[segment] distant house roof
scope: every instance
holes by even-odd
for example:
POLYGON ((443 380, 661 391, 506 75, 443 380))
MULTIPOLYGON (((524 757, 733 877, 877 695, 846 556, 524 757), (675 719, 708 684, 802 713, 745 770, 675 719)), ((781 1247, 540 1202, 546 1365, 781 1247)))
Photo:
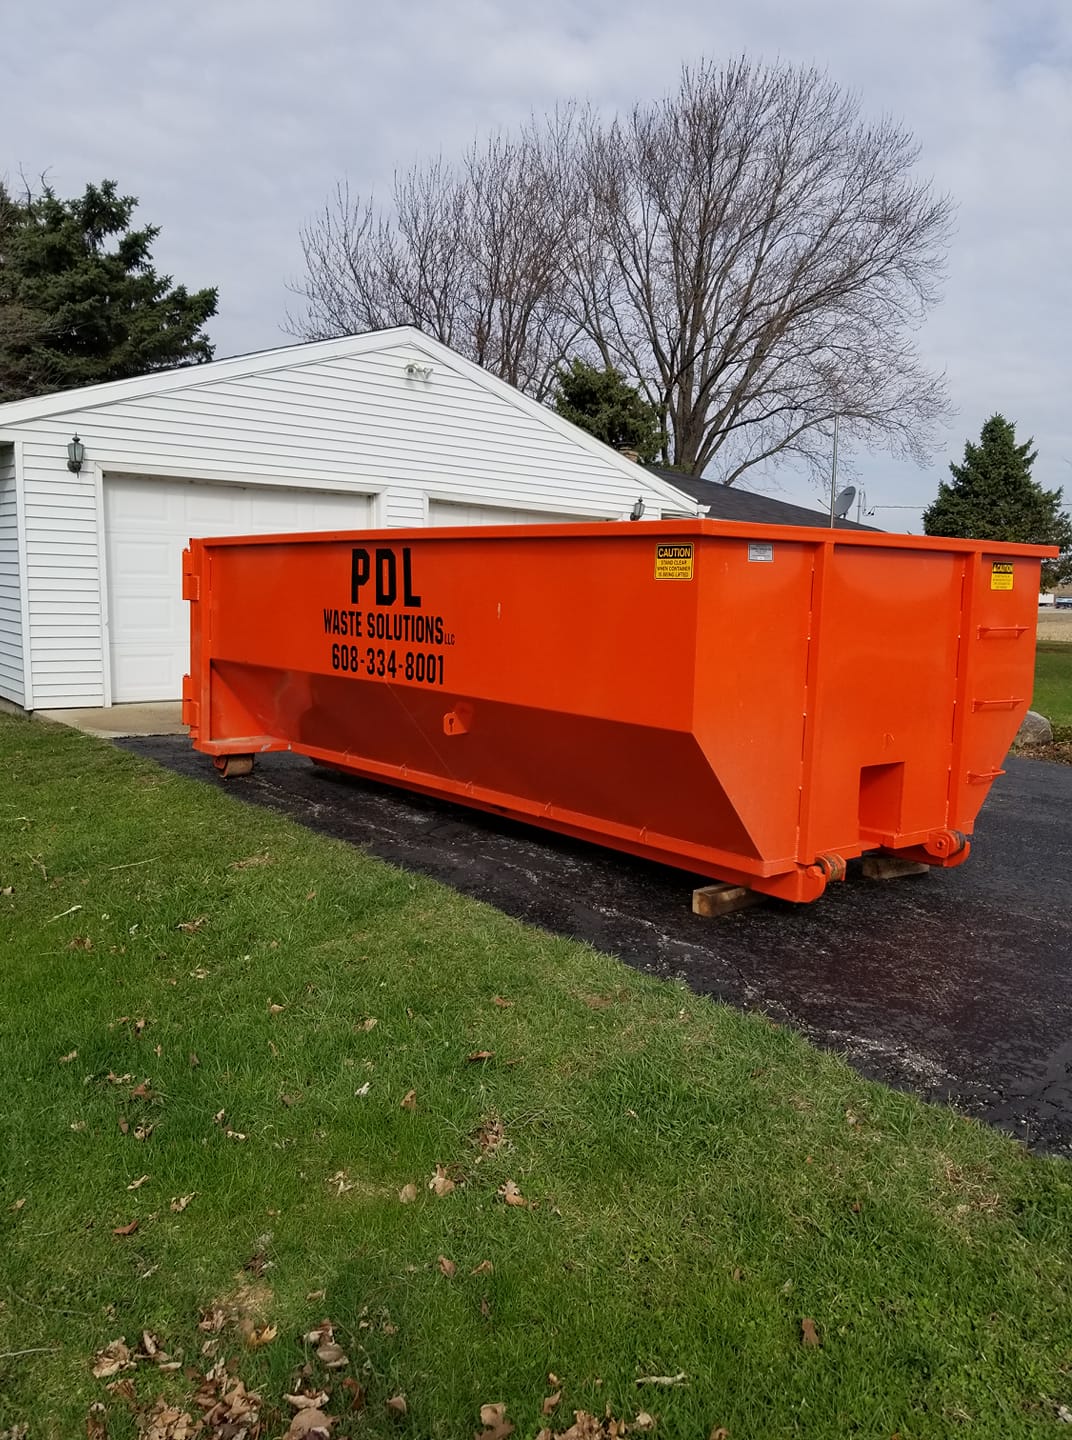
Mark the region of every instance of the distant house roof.
MULTIPOLYGON (((649 465, 644 468, 656 474, 689 496, 706 509, 709 518, 755 523, 791 525, 829 528, 829 513, 786 502, 735 487, 688 475, 663 466, 649 465)), ((878 527, 863 525, 847 519, 835 521, 836 528, 861 531, 876 531, 878 527)))

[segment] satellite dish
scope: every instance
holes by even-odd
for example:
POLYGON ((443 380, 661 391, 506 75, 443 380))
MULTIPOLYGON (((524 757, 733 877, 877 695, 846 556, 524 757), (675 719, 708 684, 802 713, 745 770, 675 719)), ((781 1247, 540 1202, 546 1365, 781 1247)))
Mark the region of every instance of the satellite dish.
POLYGON ((844 519, 855 499, 856 495, 855 487, 849 486, 839 492, 835 499, 833 511, 835 518, 844 519))

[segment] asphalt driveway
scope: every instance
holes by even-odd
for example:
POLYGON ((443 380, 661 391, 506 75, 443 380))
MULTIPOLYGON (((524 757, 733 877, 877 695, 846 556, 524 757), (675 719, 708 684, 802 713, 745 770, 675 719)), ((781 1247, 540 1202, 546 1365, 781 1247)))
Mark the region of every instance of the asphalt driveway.
MULTIPOLYGON (((771 901, 739 915, 704 921, 690 913, 691 878, 684 874, 457 807, 319 770, 302 758, 284 754, 264 756, 251 778, 227 783, 234 799, 264 805, 394 863, 432 876, 529 923, 583 940, 648 973, 682 979, 696 991, 790 1024, 822 1046, 839 1051, 863 1074, 955 1105, 1008 1130, 1034 1148, 1072 1155, 1072 767, 1011 758, 984 808, 970 860, 960 869, 892 882, 866 881, 855 871, 810 908, 771 901)), ((184 736, 133 737, 118 743, 181 773, 221 785, 208 758, 193 751, 184 736)))

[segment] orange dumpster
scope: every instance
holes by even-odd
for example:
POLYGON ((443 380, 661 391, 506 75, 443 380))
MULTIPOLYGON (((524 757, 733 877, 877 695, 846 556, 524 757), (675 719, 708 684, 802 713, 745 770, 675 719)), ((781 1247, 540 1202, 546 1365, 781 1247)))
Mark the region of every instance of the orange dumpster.
POLYGON ((194 741, 225 776, 248 771, 256 754, 290 749, 344 771, 480 808, 792 901, 814 901, 853 857, 874 850, 948 868, 967 858, 973 824, 1032 697, 1040 561, 1052 548, 701 520, 363 532, 193 540, 184 555, 184 595, 191 605, 191 670, 184 683, 183 715, 194 741))

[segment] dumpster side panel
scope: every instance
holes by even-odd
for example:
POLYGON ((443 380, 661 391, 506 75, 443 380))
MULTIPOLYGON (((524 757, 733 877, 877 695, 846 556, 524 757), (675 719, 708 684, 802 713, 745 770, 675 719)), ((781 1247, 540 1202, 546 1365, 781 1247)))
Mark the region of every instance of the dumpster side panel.
POLYGON ((1029 706, 1033 691, 1037 625, 1038 560, 996 549, 973 554, 966 564, 964 612, 960 674, 960 721, 955 742, 950 791, 952 822, 959 829, 970 830, 1029 706))
POLYGON ((798 541, 758 542, 730 534, 706 540, 699 553, 700 617, 697 639, 694 728, 700 745, 750 835, 757 856, 793 863, 797 855, 811 601, 816 545, 798 541))
POLYGON ((826 550, 809 719, 813 740, 802 839, 803 855, 828 847, 850 855, 880 844, 893 845, 947 824, 948 777, 955 716, 956 677, 963 556, 935 550, 912 552, 834 545, 826 550))

